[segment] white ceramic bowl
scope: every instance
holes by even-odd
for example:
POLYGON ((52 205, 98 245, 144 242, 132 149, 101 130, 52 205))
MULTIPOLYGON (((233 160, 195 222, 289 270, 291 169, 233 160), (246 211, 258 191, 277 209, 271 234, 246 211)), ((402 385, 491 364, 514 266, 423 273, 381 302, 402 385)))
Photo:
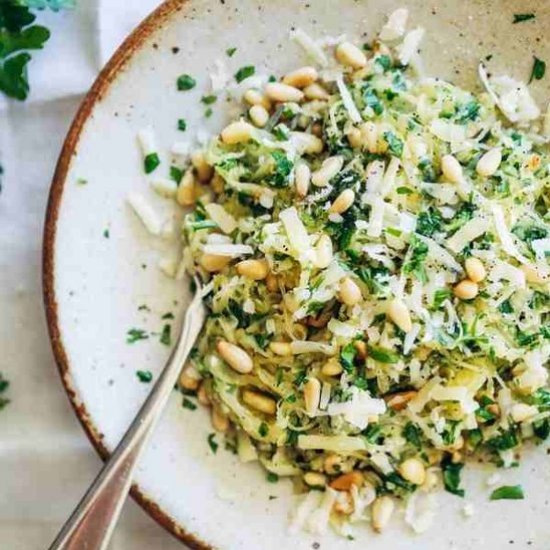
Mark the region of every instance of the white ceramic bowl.
MULTIPOLYGON (((176 244, 150 239, 124 200, 135 189, 149 195, 159 211, 170 212, 167 202, 153 196, 142 173, 135 132, 153 124, 163 151, 176 140, 192 136, 200 126, 216 132, 225 117, 222 100, 214 106, 215 116, 205 121, 200 96, 209 91, 207 75, 219 58, 233 71, 248 63, 277 74, 305 62, 304 54, 287 39, 291 27, 300 26, 314 36, 345 34, 359 41, 371 38, 389 12, 404 3, 395 1, 317 0, 310 2, 287 0, 266 3, 253 0, 182 0, 167 2, 127 40, 98 79, 75 119, 63 149, 52 188, 45 231, 44 260, 45 300, 51 337, 63 381, 79 418, 98 451, 105 456, 119 440, 150 388, 135 377, 139 368, 158 372, 170 351, 155 337, 129 345, 125 335, 132 326, 155 332, 162 327, 161 315, 171 310, 179 321, 187 300, 186 285, 167 278, 157 269, 158 256, 175 250, 176 244), (195 75, 200 83, 192 92, 180 93, 174 83, 181 72, 195 75), (183 117, 188 123, 187 135, 177 131, 176 120, 183 117), (235 46, 237 53, 229 60, 224 51, 235 46), (137 309, 145 303, 150 311, 137 309)), ((546 448, 530 450, 521 468, 503 473, 503 483, 522 483, 528 499, 521 501, 488 502, 487 472, 479 467, 466 467, 465 484, 476 512, 468 521, 460 513, 465 501, 442 492, 434 528, 421 537, 411 535, 397 518, 386 534, 377 537, 366 527, 357 528, 355 544, 329 533, 322 538, 287 532, 287 515, 293 501, 289 482, 266 483, 264 471, 254 465, 242 465, 222 447, 214 456, 206 441, 212 431, 205 410, 190 411, 181 407, 181 395, 175 392, 137 472, 133 495, 157 520, 192 547, 234 549, 310 549, 315 542, 334 550, 356 547, 437 550, 444 548, 547 548, 550 537, 548 494, 549 481, 546 448)), ((492 54, 492 67, 525 78, 531 66, 530 48, 541 58, 550 51, 548 45, 535 39, 550 25, 549 9, 536 2, 522 2, 520 11, 510 2, 413 0, 406 2, 411 11, 410 25, 423 25, 428 31, 423 43, 427 72, 469 85, 474 81, 478 58, 492 54), (512 26, 512 12, 529 10, 539 7, 536 21, 512 26)), ((546 91, 539 85, 539 98, 546 91)))

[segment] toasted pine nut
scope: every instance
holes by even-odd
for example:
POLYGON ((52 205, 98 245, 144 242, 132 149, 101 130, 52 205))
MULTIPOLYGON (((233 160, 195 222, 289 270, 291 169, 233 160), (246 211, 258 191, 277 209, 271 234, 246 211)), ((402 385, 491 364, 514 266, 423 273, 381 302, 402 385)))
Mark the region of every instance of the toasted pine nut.
POLYGON ((219 340, 216 347, 219 354, 226 363, 237 372, 243 374, 247 374, 253 370, 253 362, 251 357, 246 351, 239 347, 223 340, 219 340))
POLYGON ((244 390, 242 396, 243 402, 255 409, 263 413, 270 415, 274 415, 276 412, 276 401, 270 397, 254 391, 248 390, 244 390))
POLYGON ((493 404, 489 404, 486 408, 488 411, 496 416, 499 416, 500 414, 500 408, 498 404, 496 403, 491 403, 493 404))
POLYGON ((360 359, 366 359, 367 357, 367 346, 365 342, 360 340, 356 340, 354 343, 354 346, 357 352, 357 357, 360 359))
POLYGON ((249 116, 251 120, 256 127, 263 128, 267 123, 269 119, 269 114, 267 110, 263 106, 259 105, 253 105, 249 110, 249 116))
POLYGON ((227 431, 229 427, 229 421, 226 415, 220 410, 218 406, 213 406, 211 413, 211 422, 214 429, 219 432, 223 433, 227 431))
POLYGON ((184 367, 180 374, 179 380, 179 384, 183 389, 195 391, 199 386, 201 379, 197 372, 192 368, 184 367))
POLYGON ((361 300, 362 296, 361 291, 358 285, 350 277, 346 277, 339 283, 339 298, 341 302, 348 306, 352 306, 357 304, 361 300))
POLYGON ((271 102, 259 91, 255 89, 250 89, 245 92, 243 97, 246 102, 251 106, 258 105, 263 106, 268 112, 271 108, 271 102))
POLYGON ((322 152, 324 147, 323 141, 318 137, 312 133, 302 132, 293 132, 292 136, 296 142, 296 146, 298 154, 317 154, 322 152))
POLYGON ((206 387, 204 383, 202 383, 199 388, 197 392, 197 396, 199 403, 203 405, 204 406, 208 406, 212 403, 206 391, 206 387))
POLYGON ((355 45, 349 42, 342 42, 337 47, 335 53, 337 60, 342 64, 357 69, 365 67, 367 63, 367 59, 364 53, 355 45))
POLYGON ((330 482, 330 487, 338 491, 349 491, 353 485, 358 487, 362 485, 364 481, 364 478, 362 473, 358 471, 353 471, 342 475, 330 482))
POLYGON ((208 164, 206 160, 205 153, 200 150, 196 150, 191 155, 191 164, 195 167, 198 179, 202 182, 205 182, 211 179, 214 171, 213 167, 208 164))
POLYGON ((341 456, 337 454, 330 454, 325 458, 323 467, 325 471, 329 474, 333 475, 340 472, 341 468, 342 460, 341 456))
POLYGON ((465 270, 470 280, 476 283, 483 281, 487 275, 486 270, 482 262, 478 258, 472 257, 468 257, 465 262, 465 270))
POLYGON ((304 90, 305 97, 310 100, 317 100, 321 101, 328 100, 330 96, 324 87, 317 83, 313 83, 306 87, 304 90))
POLYGON ((309 190, 311 178, 311 171, 308 165, 303 162, 299 162, 295 169, 295 183, 296 191, 299 197, 303 198, 307 195, 309 190))
POLYGON ((269 273, 269 269, 266 260, 251 259, 249 260, 244 260, 240 262, 236 265, 236 269, 239 275, 243 276, 249 279, 257 281, 265 279, 269 273))
POLYGON ((542 284, 546 282, 547 278, 545 278, 535 266, 529 265, 523 265, 519 266, 525 275, 527 282, 534 284, 542 284))
POLYGON ((304 386, 304 398, 306 411, 309 416, 313 416, 317 409, 319 403, 321 390, 321 384, 317 378, 312 377, 307 380, 304 386))
POLYGON ((414 457, 404 460, 399 466, 398 471, 403 478, 411 483, 419 486, 423 484, 426 478, 426 470, 423 463, 420 459, 414 457))
POLYGON ((462 300, 470 300, 476 297, 479 291, 478 284, 474 282, 469 279, 464 279, 455 286, 453 290, 455 296, 462 300))
POLYGON ((416 396, 418 392, 414 390, 400 392, 389 395, 384 398, 389 408, 395 411, 399 411, 404 409, 409 401, 410 401, 416 396))
POLYGON ((335 376, 339 375, 343 372, 343 368, 337 359, 331 359, 326 363, 325 363, 321 369, 321 373, 326 376, 335 376))
POLYGON ((311 487, 324 487, 326 484, 326 477, 324 474, 317 472, 306 472, 303 477, 304 482, 311 487))
POLYGON ((228 265, 231 260, 231 258, 227 256, 223 256, 212 254, 203 254, 199 261, 199 263, 206 271, 211 272, 217 272, 222 270, 228 265))
POLYGON ((219 174, 215 173, 210 183, 210 185, 215 194, 220 194, 223 192, 225 183, 224 180, 219 174))
POLYGON ((282 356, 288 356, 292 355, 292 351, 290 343, 286 342, 272 342, 268 345, 270 350, 277 355, 282 356))
POLYGON ((224 143, 229 144, 235 144, 250 141, 255 130, 253 126, 247 122, 240 120, 230 124, 223 129, 221 133, 221 138, 224 143))
POLYGON ((284 76, 282 80, 284 84, 297 88, 304 88, 310 85, 315 82, 318 78, 318 74, 317 70, 313 67, 309 66, 304 66, 289 73, 284 76))
POLYGON ((176 199, 177 203, 181 206, 192 206, 195 202, 195 180, 193 175, 192 170, 188 169, 183 176, 178 186, 176 194, 176 199))
POLYGON ((347 137, 350 144, 352 148, 357 149, 362 147, 363 141, 363 137, 360 129, 353 127, 347 133, 347 137))
POLYGON ((311 180, 314 186, 323 187, 329 184, 330 180, 339 173, 342 168, 345 159, 341 156, 333 156, 324 160, 320 168, 312 174, 311 180))
POLYGON ((338 196, 334 201, 330 207, 329 210, 330 213, 342 214, 346 211, 352 206, 355 199, 355 192, 351 189, 344 189, 338 196))
POLYGON ((360 130, 362 134, 365 145, 367 149, 370 153, 378 153, 378 134, 379 134, 377 125, 373 122, 365 122, 360 126, 360 130))
POLYGON ((387 313, 389 317, 396 326, 404 332, 407 333, 412 329, 412 323, 410 313, 408 308, 402 300, 398 298, 393 298, 395 299, 391 300, 388 306, 387 313))
POLYGON ((497 170, 501 162, 502 158, 502 153, 500 148, 493 148, 486 152, 478 161, 476 166, 476 170, 479 175, 486 177, 492 176, 497 170))
POLYGON ((333 250, 332 241, 330 237, 326 234, 322 234, 315 246, 315 265, 320 269, 325 269, 331 262, 333 258, 333 250))
POLYGON ((265 95, 271 100, 277 102, 299 102, 304 98, 304 93, 299 89, 280 82, 272 82, 265 85, 265 95))
POLYGON ((514 422, 522 422, 538 414, 539 410, 535 406, 522 403, 517 403, 512 406, 511 411, 511 416, 514 422))
POLYGON ((393 499, 386 495, 384 495, 377 498, 372 505, 372 525, 374 530, 379 533, 387 526, 393 514, 395 506, 393 499))
POLYGON ((270 293, 271 292, 277 292, 279 289, 279 287, 276 275, 269 273, 266 278, 266 286, 270 293))
POLYGON ((449 182, 454 183, 460 183, 463 178, 463 172, 461 164, 458 161, 453 155, 448 154, 441 157, 441 168, 444 176, 449 182))

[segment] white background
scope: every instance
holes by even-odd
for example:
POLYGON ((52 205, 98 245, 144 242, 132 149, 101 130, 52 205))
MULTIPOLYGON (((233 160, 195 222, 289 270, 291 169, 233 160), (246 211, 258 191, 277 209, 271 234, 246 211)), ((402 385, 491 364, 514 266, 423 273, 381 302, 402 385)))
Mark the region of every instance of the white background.
MULTIPOLYGON (((53 35, 44 50, 34 53, 30 67, 31 95, 25 104, 0 98, 0 163, 4 168, 0 198, 0 371, 12 382, 8 394, 12 402, 0 414, 0 548, 7 550, 45 550, 101 465, 73 414, 61 385, 48 340, 41 297, 41 253, 42 229, 50 181, 63 139, 83 95, 120 42, 161 1, 157 0, 77 0, 77 10, 55 14, 44 12, 39 14, 38 21, 51 29, 53 35)), ((113 550, 180 550, 182 546, 135 505, 128 500, 112 544, 113 550)))

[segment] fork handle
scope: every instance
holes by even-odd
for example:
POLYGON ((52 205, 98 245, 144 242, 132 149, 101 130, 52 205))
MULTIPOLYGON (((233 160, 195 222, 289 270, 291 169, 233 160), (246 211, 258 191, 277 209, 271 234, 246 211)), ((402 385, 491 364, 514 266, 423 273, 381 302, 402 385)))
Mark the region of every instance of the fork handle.
POLYGON ((159 418, 179 375, 180 368, 185 362, 203 324, 204 314, 200 292, 197 292, 186 313, 179 339, 165 367, 148 397, 120 442, 48 550, 105 550, 110 539, 130 487, 136 464, 159 418))

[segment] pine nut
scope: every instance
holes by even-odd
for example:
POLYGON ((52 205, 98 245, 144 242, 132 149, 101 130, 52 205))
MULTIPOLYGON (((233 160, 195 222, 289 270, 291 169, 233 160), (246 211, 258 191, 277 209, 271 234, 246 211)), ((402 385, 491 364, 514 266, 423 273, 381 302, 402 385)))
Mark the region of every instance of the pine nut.
POLYGON ((305 66, 295 70, 291 72, 284 76, 282 80, 284 84, 297 88, 304 88, 310 85, 315 82, 318 78, 317 70, 313 67, 309 66, 305 66))
POLYGON ((354 346, 357 352, 357 356, 358 358, 363 360, 367 358, 367 346, 365 342, 360 340, 356 340, 354 343, 354 346))
POLYGON ((321 373, 326 376, 336 376, 340 375, 343 371, 342 367, 338 360, 334 358, 325 363, 321 369, 321 373))
POLYGON ((203 254, 199 261, 200 266, 204 268, 207 272, 217 272, 222 270, 230 263, 231 258, 227 256, 223 256, 212 254, 203 254))
POLYGON ((362 473, 358 471, 353 471, 342 475, 330 482, 330 487, 338 491, 349 491, 353 485, 359 487, 364 483, 364 478, 362 473))
POLYGON ((355 192, 351 189, 345 189, 338 196, 334 201, 329 210, 330 213, 342 214, 346 211, 352 206, 355 199, 355 192))
POLYGON ((312 133, 302 132, 293 132, 292 135, 296 144, 297 154, 318 154, 322 152, 324 147, 323 141, 318 137, 312 133))
POLYGON ((447 181, 451 183, 460 183, 463 178, 463 172, 462 167, 456 158, 452 155, 448 154, 449 155, 444 155, 441 159, 441 167, 443 174, 447 181))
POLYGON ((514 422, 522 422, 538 414, 538 410, 536 406, 529 405, 522 403, 517 403, 512 406, 511 411, 511 416, 514 422))
POLYGON ((267 83, 265 87, 265 95, 271 100, 277 102, 299 102, 304 98, 304 93, 299 89, 280 82, 267 83))
POLYGON ((269 114, 267 110, 261 105, 253 105, 249 110, 249 116, 251 120, 256 127, 263 128, 267 123, 269 119, 269 114))
POLYGON ((195 202, 195 180, 193 175, 192 170, 188 169, 183 176, 178 186, 176 194, 176 200, 179 205, 184 207, 193 205, 195 202))
POLYGON ((198 388, 201 380, 200 375, 196 372, 194 368, 190 368, 185 366, 180 374, 179 381, 179 385, 184 389, 194 391, 198 388))
POLYGON ((322 138, 323 132, 323 127, 321 123, 320 122, 316 122, 311 125, 311 133, 315 136, 319 138, 322 138))
POLYGON ((379 533, 387 526, 394 512, 395 504, 391 497, 384 495, 377 498, 372 505, 372 525, 374 530, 379 533))
POLYGON ((239 275, 243 276, 249 279, 257 281, 265 279, 269 273, 269 269, 266 260, 251 259, 249 260, 244 260, 240 262, 236 265, 236 269, 239 275))
POLYGON ((315 100, 324 101, 328 100, 330 96, 324 87, 317 83, 313 83, 306 87, 304 90, 305 97, 309 100, 315 100))
POLYGON ((492 176, 497 170, 501 162, 502 158, 502 153, 500 148, 493 148, 486 152, 478 161, 476 166, 476 170, 479 175, 486 177, 492 176))
POLYGON ((354 510, 354 502, 352 497, 350 493, 346 492, 341 492, 338 496, 337 500, 334 504, 334 510, 339 513, 346 515, 350 515, 354 510))
POLYGON ((331 238, 327 234, 322 234, 315 246, 315 266, 320 269, 324 269, 329 266, 333 258, 333 247, 331 238))
POLYGON ((219 174, 215 173, 210 183, 210 185, 215 194, 220 194, 223 192, 225 184, 224 180, 219 174))
POLYGON ((317 409, 319 403, 321 390, 321 384, 317 378, 312 377, 307 380, 304 386, 304 398, 306 411, 309 416, 313 416, 317 409))
POLYGON ((257 392, 249 390, 244 390, 242 396, 243 402, 253 408, 259 411, 268 415, 275 415, 277 406, 275 400, 267 396, 257 392))
POLYGON ((474 282, 469 279, 465 279, 456 284, 453 290, 454 294, 458 299, 464 300, 470 300, 476 297, 479 291, 478 284, 474 282))
POLYGON ((353 306, 357 304, 362 298, 361 290, 357 284, 350 277, 346 277, 339 283, 339 298, 341 302, 348 306, 353 306))
POLYGON ((227 431, 229 427, 229 421, 226 415, 220 410, 218 406, 213 406, 211 413, 211 423, 214 429, 219 432, 223 433, 227 431))
POLYGON ((212 178, 213 172, 213 167, 208 164, 206 160, 205 153, 199 150, 192 153, 191 156, 191 164, 195 167, 197 175, 199 181, 204 182, 208 181, 212 178))
POLYGON ((258 105, 263 106, 268 112, 271 108, 271 102, 259 91, 255 89, 250 89, 245 92, 243 97, 246 102, 251 106, 258 105))
POLYGON ((484 266, 482 262, 477 258, 473 257, 468 257, 465 262, 465 270, 467 274, 469 279, 475 283, 479 283, 485 279, 487 274, 484 266))
POLYGON ((395 299, 391 300, 388 306, 387 313, 388 316, 396 326, 404 332, 407 333, 412 329, 412 323, 410 313, 408 308, 402 300, 398 298, 393 298, 395 299))
POLYGON ((206 384, 202 383, 199 388, 197 393, 197 397, 200 404, 204 406, 209 406, 211 403, 211 401, 206 390, 206 384))
POLYGON ((353 127, 347 133, 348 142, 349 142, 352 148, 357 149, 362 147, 363 141, 363 137, 360 129, 353 127))
POLYGON ((354 69, 359 69, 365 67, 367 63, 366 55, 356 46, 349 42, 342 42, 337 47, 335 53, 337 60, 342 64, 353 68, 354 69))
POLYGON ((386 402, 388 407, 395 411, 399 411, 404 409, 409 401, 410 401, 416 396, 418 392, 414 390, 410 390, 389 395, 384 398, 386 402))
POLYGON ((292 355, 292 351, 290 343, 286 342, 272 342, 268 345, 270 350, 277 355, 282 356, 288 356, 292 355))
POLYGON ((269 273, 266 279, 266 286, 269 292, 275 293, 274 292, 279 292, 279 286, 278 281, 276 275, 269 273))
POLYGON ((295 169, 295 183, 296 191, 299 197, 304 198, 308 193, 310 185, 311 177, 311 171, 308 165, 303 162, 299 162, 295 169))
POLYGON ((229 144, 236 144, 246 142, 251 140, 255 130, 253 125, 241 120, 230 124, 223 129, 221 133, 221 138, 224 143, 229 144))
POLYGON ((312 174, 311 182, 318 187, 323 187, 329 184, 330 180, 339 173, 343 166, 344 160, 343 156, 333 156, 335 157, 330 157, 324 160, 320 168, 312 174))
POLYGON ((544 284, 547 280, 540 272, 537 268, 531 265, 524 265, 526 264, 520 266, 520 270, 521 269, 525 275, 527 282, 533 284, 544 284))
POLYGON ((325 475, 321 473, 315 472, 308 472, 304 474, 303 479, 306 484, 311 487, 325 487, 327 480, 325 475))
POLYGON ((378 153, 378 134, 379 134, 377 125, 373 122, 365 122, 360 126, 360 130, 362 134, 365 145, 367 149, 370 153, 378 153))
POLYGON ((417 458, 409 458, 401 463, 398 469, 399 474, 407 481, 416 485, 419 486, 423 484, 426 478, 426 470, 421 460, 417 458))
POLYGON ((226 341, 220 340, 217 344, 217 350, 219 354, 226 363, 237 372, 243 374, 250 373, 253 369, 253 361, 249 354, 241 348, 226 341))
POLYGON ((330 454, 325 458, 324 463, 324 470, 329 474, 333 475, 341 472, 342 456, 335 454, 330 454))

